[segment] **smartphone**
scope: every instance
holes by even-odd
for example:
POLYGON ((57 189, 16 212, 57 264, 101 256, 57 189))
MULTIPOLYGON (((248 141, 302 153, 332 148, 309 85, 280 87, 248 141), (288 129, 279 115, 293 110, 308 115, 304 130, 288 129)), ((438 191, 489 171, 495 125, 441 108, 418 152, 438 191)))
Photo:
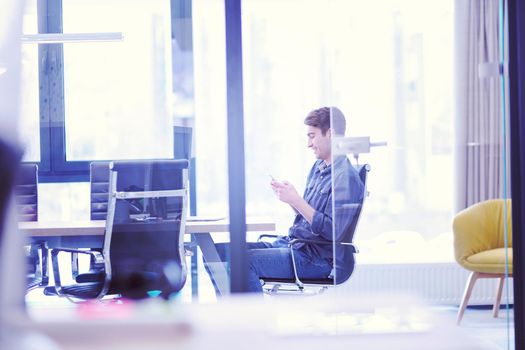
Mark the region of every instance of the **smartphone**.
POLYGON ((268 174, 272 181, 276 182, 278 184, 282 184, 280 181, 275 178, 270 174, 268 174))

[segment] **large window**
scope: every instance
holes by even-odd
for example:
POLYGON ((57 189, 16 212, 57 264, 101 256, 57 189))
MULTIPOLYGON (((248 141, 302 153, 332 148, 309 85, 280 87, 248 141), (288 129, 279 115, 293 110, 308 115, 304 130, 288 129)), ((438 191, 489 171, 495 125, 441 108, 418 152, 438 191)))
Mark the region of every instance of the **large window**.
POLYGON ((66 159, 70 161, 107 159, 148 158, 165 158, 173 156, 172 116, 170 111, 171 79, 171 41, 169 0, 143 1, 92 1, 64 0, 63 5, 63 28, 65 33, 123 32, 123 42, 69 44, 64 46, 64 84, 66 147, 66 159))
MULTIPOLYGON (((243 16, 243 51, 247 199, 247 215, 269 215, 277 220, 280 233, 285 235, 294 215, 288 206, 277 201, 269 187, 269 175, 292 182, 301 193, 307 174, 315 158, 307 146, 303 119, 309 111, 324 105, 335 105, 341 108, 348 120, 347 136, 370 136, 373 141, 387 141, 387 147, 373 149, 371 153, 361 155, 358 161, 372 164, 369 182, 370 195, 356 237, 367 254, 360 254, 360 260, 386 258, 367 250, 368 242, 398 243, 423 242, 429 247, 446 245, 446 250, 434 249, 440 256, 435 259, 452 260, 451 229, 453 198, 453 1, 384 1, 379 4, 359 1, 301 1, 299 17, 297 1, 279 1, 247 0, 242 2, 243 16)), ((222 169, 226 161, 216 149, 226 143, 220 135, 225 123, 225 78, 220 75, 224 65, 220 48, 224 41, 224 33, 219 30, 223 17, 219 11, 207 11, 212 6, 221 7, 222 0, 194 2, 197 151, 198 169, 222 169)), ((198 173, 198 200, 208 203, 204 210, 217 211, 227 200, 225 186, 227 175, 215 172, 213 177, 207 171, 198 173)), ((402 254, 391 259, 415 260, 427 257, 402 254)))
POLYGON ((31 3, 25 17, 24 34, 47 33, 81 33, 86 34, 109 33, 122 33, 122 41, 95 42, 83 41, 53 44, 26 43, 23 48, 23 87, 25 95, 20 130, 26 148, 25 161, 39 162, 41 180, 60 181, 87 180, 89 161, 98 160, 154 158, 172 158, 174 154, 172 100, 171 17, 170 0, 140 1, 91 1, 47 0, 37 6, 31 3))
MULTIPOLYGON (((294 215, 287 206, 278 203, 268 185, 269 175, 292 182, 301 193, 314 156, 307 148, 303 119, 309 111, 323 105, 335 105, 341 108, 348 120, 347 134, 351 136, 370 136, 373 141, 388 141, 388 146, 360 156, 359 161, 371 163, 370 193, 356 239, 368 240, 418 239, 438 244, 445 235, 449 240, 453 198, 453 132, 452 109, 453 1, 423 3, 405 0, 383 1, 380 6, 356 1, 303 1, 297 17, 297 1, 243 1, 243 37, 246 150, 247 215, 268 215, 276 219, 280 233, 285 233, 294 215)), ((176 40, 170 19, 173 11, 168 0, 142 1, 98 1, 48 0, 37 16, 48 18, 45 27, 40 22, 40 31, 75 33, 122 32, 124 40, 116 42, 84 42, 37 46, 33 44, 24 44, 24 83, 33 97, 24 108, 22 139, 26 141, 26 160, 41 162, 40 171, 68 180, 86 179, 90 160, 133 158, 164 158, 173 156, 173 120, 195 116, 195 152, 197 160, 198 190, 199 214, 225 215, 227 211, 226 98, 224 4, 223 0, 201 0, 192 2, 193 42, 176 40), (195 92, 194 108, 191 102, 191 82, 184 80, 172 64, 186 67, 193 53, 195 92), (37 79, 40 73, 40 114, 38 108, 37 79)), ((36 6, 26 17, 25 34, 36 32, 36 6)), ((175 28, 185 24, 181 19, 175 28)))

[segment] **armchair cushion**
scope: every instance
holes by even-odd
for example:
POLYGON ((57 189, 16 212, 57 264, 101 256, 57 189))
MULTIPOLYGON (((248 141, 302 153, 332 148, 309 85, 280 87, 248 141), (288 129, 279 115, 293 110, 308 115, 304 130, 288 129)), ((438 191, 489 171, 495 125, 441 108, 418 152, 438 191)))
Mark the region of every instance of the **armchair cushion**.
MULTIPOLYGON (((470 256, 466 258, 464 264, 468 266, 469 270, 484 273, 504 273, 506 260, 505 255, 505 248, 497 248, 478 253, 470 256)), ((509 273, 512 274, 513 251, 512 248, 508 248, 508 253, 509 273)))

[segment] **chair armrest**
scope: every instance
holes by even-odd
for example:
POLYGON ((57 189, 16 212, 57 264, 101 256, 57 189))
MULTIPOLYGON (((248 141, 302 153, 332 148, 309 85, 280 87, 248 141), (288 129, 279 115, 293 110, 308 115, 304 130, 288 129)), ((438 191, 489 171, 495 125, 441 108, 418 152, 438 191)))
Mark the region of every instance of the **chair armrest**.
POLYGON ((83 250, 66 248, 53 248, 51 251, 51 255, 53 271, 55 284, 55 289, 59 297, 63 295, 62 291, 62 287, 60 275, 60 270, 58 260, 58 254, 64 252, 74 254, 86 254, 92 256, 96 264, 104 264, 104 259, 102 253, 98 251, 83 250))
MULTIPOLYGON (((290 247, 297 243, 307 243, 323 245, 332 245, 334 242, 322 240, 304 239, 298 238, 294 238, 296 239, 292 239, 289 243, 290 247)), ((343 242, 335 242, 336 245, 349 246, 353 248, 353 253, 357 253, 359 252, 357 248, 353 243, 343 242)))
POLYGON ((257 241, 261 241, 262 238, 277 238, 282 237, 282 235, 270 234, 263 234, 258 237, 257 241))
MULTIPOLYGON (((289 244, 294 274, 295 282, 299 289, 303 290, 304 286, 303 282, 299 278, 295 261, 295 257, 294 252, 293 245, 297 243, 305 243, 325 245, 330 245, 335 244, 331 241, 322 240, 304 239, 299 238, 295 238, 290 240, 289 244)), ((352 243, 342 242, 334 242, 339 245, 347 246, 352 248, 352 253, 358 253, 358 248, 352 243)))

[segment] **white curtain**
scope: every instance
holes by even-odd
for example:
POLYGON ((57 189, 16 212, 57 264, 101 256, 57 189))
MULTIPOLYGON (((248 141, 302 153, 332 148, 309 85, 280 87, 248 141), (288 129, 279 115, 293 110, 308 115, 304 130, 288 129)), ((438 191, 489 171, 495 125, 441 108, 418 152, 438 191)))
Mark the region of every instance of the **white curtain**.
POLYGON ((456 2, 456 37, 457 41, 456 48, 456 163, 457 169, 456 210, 460 210, 472 204, 488 199, 502 197, 504 180, 503 158, 503 141, 502 125, 503 121, 499 56, 499 0, 462 0, 456 2))

